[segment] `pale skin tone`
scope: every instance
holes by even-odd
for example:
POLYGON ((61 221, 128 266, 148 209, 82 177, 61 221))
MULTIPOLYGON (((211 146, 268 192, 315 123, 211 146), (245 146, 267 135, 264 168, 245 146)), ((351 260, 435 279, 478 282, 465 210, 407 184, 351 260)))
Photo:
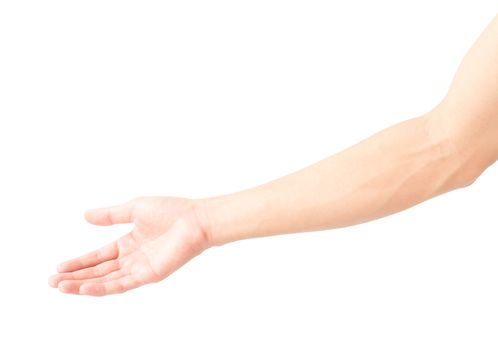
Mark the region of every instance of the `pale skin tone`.
POLYGON ((498 159, 498 15, 488 26, 464 58, 446 96, 435 108, 421 116, 390 127, 339 153, 294 173, 254 188, 213 198, 193 199, 170 197, 153 197, 137 198, 121 205, 88 211, 85 216, 90 223, 97 225, 111 225, 125 223, 135 223, 132 231, 109 245, 83 256, 60 264, 56 275, 50 277, 49 284, 66 293, 99 296, 120 293, 150 283, 162 280, 200 253, 211 247, 243 239, 279 234, 330 229, 359 224, 398 212, 441 194, 471 185, 484 170, 498 159))

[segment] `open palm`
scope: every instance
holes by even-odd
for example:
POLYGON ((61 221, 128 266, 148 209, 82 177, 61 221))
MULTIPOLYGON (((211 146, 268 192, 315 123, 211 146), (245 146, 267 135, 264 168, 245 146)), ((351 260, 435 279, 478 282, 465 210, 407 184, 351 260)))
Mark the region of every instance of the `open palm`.
POLYGON ((135 226, 131 232, 112 243, 88 254, 62 263, 58 267, 59 273, 49 278, 49 284, 53 287, 58 287, 62 292, 98 296, 124 292, 148 283, 160 281, 207 248, 209 244, 194 201, 189 199, 170 197, 146 197, 135 199, 123 205, 106 208, 90 210, 84 215, 89 222, 96 225, 109 225, 134 222, 135 226))

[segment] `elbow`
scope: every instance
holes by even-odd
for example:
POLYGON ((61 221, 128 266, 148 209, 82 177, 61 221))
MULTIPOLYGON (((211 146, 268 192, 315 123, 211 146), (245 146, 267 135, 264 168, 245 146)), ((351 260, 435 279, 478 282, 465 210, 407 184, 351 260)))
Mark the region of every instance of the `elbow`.
POLYGON ((468 187, 476 182, 476 181, 481 175, 494 161, 490 160, 485 154, 481 153, 470 155, 460 153, 457 154, 459 167, 458 172, 459 183, 459 187, 462 188, 468 187))
POLYGON ((477 179, 483 174, 485 170, 495 162, 497 153, 494 149, 496 145, 495 136, 487 137, 479 133, 473 134, 469 137, 461 133, 455 133, 450 137, 452 141, 454 152, 454 157, 458 166, 458 171, 459 187, 463 188, 468 187, 476 182, 477 179))
POLYGON ((458 184, 458 188, 465 188, 470 186, 475 183, 476 179, 477 180, 484 170, 476 167, 474 168, 469 168, 463 167, 460 171, 459 175, 460 179, 458 184))
POLYGON ((467 144, 457 137, 457 135, 450 135, 446 142, 450 144, 452 163, 454 181, 453 182, 454 188, 465 188, 471 186, 492 163, 486 153, 478 150, 470 152, 467 144))
POLYGON ((469 187, 476 182, 476 181, 485 169, 479 164, 471 161, 463 154, 457 151, 457 148, 452 145, 454 143, 450 142, 452 151, 446 155, 445 161, 445 165, 443 168, 446 173, 445 177, 446 181, 444 185, 443 192, 469 187))
POLYGON ((428 128, 432 141, 439 145, 439 152, 443 154, 442 158, 447 161, 447 169, 449 176, 448 182, 449 190, 468 187, 475 183, 476 181, 487 168, 497 160, 495 158, 496 152, 490 152, 492 148, 489 143, 484 143, 483 140, 477 133, 473 134, 462 132, 454 125, 450 124, 448 119, 444 117, 437 111, 433 111, 429 116, 428 128))

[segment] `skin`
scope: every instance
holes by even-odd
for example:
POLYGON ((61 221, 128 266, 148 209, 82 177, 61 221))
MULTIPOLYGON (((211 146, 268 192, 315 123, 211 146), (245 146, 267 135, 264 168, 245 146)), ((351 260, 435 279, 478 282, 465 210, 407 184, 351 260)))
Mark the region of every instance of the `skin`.
POLYGON ((123 292, 145 284, 160 281, 209 247, 244 239, 279 234, 338 228, 361 223, 393 214, 441 194, 471 185, 484 170, 498 159, 498 15, 488 26, 464 58, 446 95, 436 107, 422 116, 394 125, 339 153, 294 173, 254 188, 213 198, 193 199, 170 197, 151 197, 137 198, 119 206, 90 210, 84 215, 89 222, 96 225, 110 225, 124 223, 135 223, 132 231, 116 241, 96 251, 60 264, 56 275, 50 277, 49 284, 66 293, 100 296, 123 292))

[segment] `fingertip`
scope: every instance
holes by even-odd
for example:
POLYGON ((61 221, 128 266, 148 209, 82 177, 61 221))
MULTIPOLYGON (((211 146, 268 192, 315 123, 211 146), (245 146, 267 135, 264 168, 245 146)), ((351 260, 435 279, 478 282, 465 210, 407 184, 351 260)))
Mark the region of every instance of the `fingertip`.
POLYGON ((130 223, 133 221, 132 216, 131 207, 130 202, 126 204, 101 208, 87 210, 84 215, 86 220, 90 223, 96 225, 106 226, 116 224, 130 223))
POLYGON ((60 291, 64 293, 69 293, 69 285, 64 281, 62 281, 58 283, 58 286, 57 286, 60 291))
POLYGON ((92 224, 96 224, 99 222, 96 220, 99 213, 99 210, 97 209, 89 209, 84 213, 84 217, 86 221, 92 224))
POLYGON ((48 282, 49 286, 53 288, 57 288, 58 282, 58 277, 57 275, 53 275, 49 277, 48 282))
POLYGON ((84 213, 84 217, 86 221, 89 221, 89 212, 92 210, 86 210, 84 213))
POLYGON ((74 294, 78 294, 79 292, 79 288, 80 286, 78 281, 70 280, 63 280, 58 283, 58 288, 61 292, 65 293, 74 294))
POLYGON ((121 223, 120 221, 113 217, 111 212, 111 208, 99 208, 97 209, 90 209, 85 212, 84 216, 86 221, 94 225, 103 226, 107 226, 112 225, 115 223, 121 223))
POLYGON ((68 266, 66 262, 62 262, 64 263, 60 263, 57 267, 57 271, 60 273, 68 272, 68 266))

